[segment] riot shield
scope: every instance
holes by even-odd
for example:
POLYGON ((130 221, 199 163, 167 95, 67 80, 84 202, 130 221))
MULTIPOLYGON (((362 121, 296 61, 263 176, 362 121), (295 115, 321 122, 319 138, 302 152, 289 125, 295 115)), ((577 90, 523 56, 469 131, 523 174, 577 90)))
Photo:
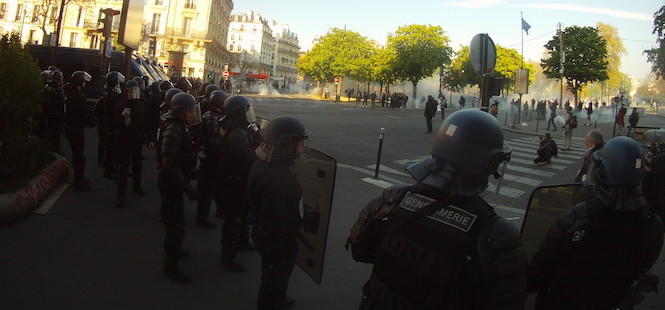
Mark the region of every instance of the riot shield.
POLYGON ((551 225, 555 222, 558 217, 578 203, 589 199, 594 196, 593 186, 584 186, 579 183, 574 184, 556 185, 543 186, 536 188, 531 194, 523 223, 522 222, 521 232, 523 244, 529 258, 534 256, 551 225))
POLYGON ((328 231, 335 183, 337 164, 335 159, 315 149, 306 148, 303 153, 303 157, 295 162, 298 183, 301 185, 302 197, 301 213, 304 224, 299 233, 298 240, 299 249, 296 264, 317 283, 321 283, 328 231))

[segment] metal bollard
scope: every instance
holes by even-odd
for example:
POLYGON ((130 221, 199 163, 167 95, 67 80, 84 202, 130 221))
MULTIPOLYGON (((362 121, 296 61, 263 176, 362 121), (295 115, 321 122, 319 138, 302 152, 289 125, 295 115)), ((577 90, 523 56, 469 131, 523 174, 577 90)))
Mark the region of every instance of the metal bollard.
POLYGON ((597 120, 595 120, 594 125, 594 129, 597 129, 597 120))
POLYGON ((537 117, 536 127, 535 131, 537 134, 539 127, 539 117, 537 117))
POLYGON ((379 170, 380 166, 381 157, 382 153, 382 149, 385 132, 385 128, 381 128, 379 134, 379 147, 378 151, 374 178, 377 179, 378 179, 379 170))
POLYGON ((505 112, 504 121, 504 126, 507 125, 507 120, 508 112, 505 112))

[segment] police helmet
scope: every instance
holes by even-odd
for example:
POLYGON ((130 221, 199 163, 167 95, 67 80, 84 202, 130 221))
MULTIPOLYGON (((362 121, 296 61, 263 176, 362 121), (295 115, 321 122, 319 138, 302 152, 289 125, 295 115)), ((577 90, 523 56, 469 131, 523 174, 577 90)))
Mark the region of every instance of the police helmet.
POLYGON ((91 81, 92 77, 87 72, 83 71, 76 71, 72 74, 70 83, 75 86, 81 86, 86 83, 91 81))
POLYGON ((47 84, 52 82, 53 80, 53 76, 54 74, 52 70, 47 70, 49 69, 41 71, 41 75, 43 80, 43 82, 47 84))
POLYGON ((141 90, 139 82, 138 83, 136 79, 133 79, 126 82, 125 87, 125 91, 128 99, 140 99, 141 97, 141 90))
POLYGON ((250 104, 246 97, 242 96, 233 96, 226 99, 223 106, 224 114, 228 116, 237 116, 244 115, 246 111, 250 108, 250 104))
POLYGON ((59 83, 57 84, 62 84, 63 82, 63 72, 56 68, 58 70, 51 70, 53 75, 52 77, 53 81, 59 83))
POLYGON ((177 82, 177 87, 179 88, 184 92, 188 92, 191 90, 192 86, 191 82, 185 77, 180 77, 177 82))
POLYGON ((206 102, 211 105, 219 108, 223 108, 225 101, 228 97, 227 93, 223 91, 219 90, 216 90, 211 93, 208 101, 206 102))
POLYGON ((295 117, 285 116, 281 117, 277 117, 270 122, 266 128, 265 137, 267 143, 277 147, 288 147, 308 138, 308 136, 303 123, 295 117))
POLYGON ((170 110, 173 112, 177 112, 190 109, 196 109, 196 100, 190 93, 181 92, 176 94, 171 98, 170 103, 170 110))
POLYGON ((181 93, 183 91, 177 88, 171 88, 165 92, 164 99, 164 103, 167 105, 169 105, 172 99, 176 94, 181 93))
POLYGON ((209 98, 212 92, 216 90, 219 90, 219 87, 215 85, 211 84, 205 88, 205 97, 208 98, 209 98))
POLYGON ((594 153, 593 157, 594 165, 592 180, 596 185, 614 187, 636 187, 640 185, 643 177, 644 169, 643 161, 644 159, 644 153, 642 147, 633 139, 626 137, 616 137, 609 140, 602 149, 594 153))
POLYGON ((150 89, 153 94, 158 93, 160 89, 159 88, 159 82, 156 81, 150 84, 150 89))
POLYGON ((147 85, 145 86, 149 85, 150 81, 150 77, 148 75, 145 75, 141 76, 141 77, 143 81, 144 85, 147 85))
POLYGON ((205 82, 203 83, 202 83, 199 89, 199 94, 203 94, 205 93, 205 89, 208 87, 206 86, 213 85, 209 82, 205 82))
POLYGON ((125 76, 119 72, 117 71, 111 71, 106 74, 105 79, 105 83, 110 86, 114 86, 120 83, 124 83, 125 81, 125 76))
POLYGON ((442 160, 451 165, 456 169, 476 176, 487 176, 495 173, 500 163, 510 159, 510 152, 504 152, 503 145, 503 132, 501 126, 495 118, 489 114, 476 109, 468 109, 452 113, 444 122, 439 130, 432 148, 432 153, 437 159, 442 160))
POLYGON ((165 91, 170 89, 173 88, 173 84, 169 81, 165 81, 167 80, 160 82, 159 87, 161 91, 165 91))

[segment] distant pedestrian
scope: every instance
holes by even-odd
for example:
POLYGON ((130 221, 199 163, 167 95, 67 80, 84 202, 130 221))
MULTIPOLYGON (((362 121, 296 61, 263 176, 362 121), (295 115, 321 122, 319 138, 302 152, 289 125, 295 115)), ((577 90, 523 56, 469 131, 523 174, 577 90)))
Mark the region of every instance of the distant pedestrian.
POLYGON ((497 100, 495 100, 490 107, 490 114, 496 118, 498 118, 498 106, 499 104, 497 100))
POLYGON ((589 102, 587 107, 585 108, 586 110, 587 117, 585 121, 584 126, 591 126, 591 116, 593 112, 593 107, 592 102, 589 102))
POLYGON ((447 102, 445 97, 444 95, 441 99, 440 105, 441 111, 441 118, 442 120, 445 119, 445 109, 448 107, 447 102))
POLYGON ((633 108, 633 110, 629 117, 629 126, 627 135, 630 136, 634 135, 635 131, 636 128, 640 118, 637 108, 633 108))
POLYGON ((621 107, 618 109, 615 122, 617 127, 618 127, 618 131, 617 135, 621 135, 622 131, 625 126, 625 115, 627 114, 627 110, 622 104, 621 107))
POLYGON ((438 104, 439 103, 435 100, 433 96, 429 95, 425 106, 424 115, 426 119, 427 129, 427 133, 432 133, 433 126, 432 123, 432 118, 435 116, 438 104))
POLYGON ((459 100, 460 110, 463 109, 464 109, 466 100, 464 96, 461 96, 459 100))
POLYGON ((555 102, 554 103, 550 103, 549 107, 550 111, 550 116, 548 121, 548 125, 546 129, 546 130, 550 130, 550 126, 554 127, 553 128, 552 130, 555 131, 557 130, 556 127, 554 120, 556 116, 557 105, 555 100, 555 102))
POLYGON ((567 118, 564 125, 563 146, 562 150, 570 150, 572 139, 573 129, 577 127, 577 118, 573 111, 572 107, 568 106, 566 109, 567 113, 567 118))

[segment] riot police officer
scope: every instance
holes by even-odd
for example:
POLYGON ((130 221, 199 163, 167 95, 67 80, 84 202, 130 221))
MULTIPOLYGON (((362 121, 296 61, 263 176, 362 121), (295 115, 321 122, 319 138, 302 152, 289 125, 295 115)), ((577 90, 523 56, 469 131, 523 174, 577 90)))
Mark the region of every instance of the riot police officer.
POLYGON ((72 152, 72 162, 74 173, 74 189, 78 191, 85 191, 90 190, 90 181, 84 177, 85 161, 84 150, 84 127, 95 127, 95 122, 93 114, 86 101, 86 97, 83 91, 87 83, 91 81, 92 77, 86 71, 75 71, 72 75, 69 83, 66 88, 66 95, 67 99, 66 103, 64 120, 65 124, 65 134, 69 142, 72 152))
POLYGON ((247 184, 247 178, 250 169, 256 157, 254 151, 258 145, 258 130, 255 130, 253 111, 247 99, 242 96, 233 96, 226 99, 223 108, 225 116, 221 122, 223 157, 221 166, 222 182, 222 190, 225 201, 224 223, 222 227, 222 238, 221 243, 222 247, 220 263, 223 267, 236 271, 244 271, 247 269, 235 261, 236 251, 240 248, 249 248, 249 226, 246 219, 248 209, 247 184))
POLYGON ((509 159, 510 153, 504 151, 502 128, 494 117, 478 110, 467 109, 453 113, 442 124, 432 148, 432 156, 420 162, 408 166, 407 170, 418 183, 408 186, 395 186, 387 189, 364 208, 353 226, 348 240, 355 260, 374 264, 374 268, 370 278, 363 288, 362 309, 523 309, 526 280, 526 256, 521 243, 521 238, 515 226, 496 214, 491 206, 479 196, 488 186, 488 176, 495 174, 500 163, 509 159))
POLYGON ((203 100, 207 99, 205 96, 205 89, 208 87, 206 86, 213 85, 209 82, 205 82, 201 84, 197 92, 197 102, 199 102, 200 104, 201 100, 203 100))
POLYGON ((62 71, 55 67, 53 67, 48 70, 48 80, 45 80, 46 84, 44 88, 45 95, 44 106, 44 118, 46 121, 45 132, 46 140, 49 146, 49 150, 53 152, 60 153, 60 137, 63 130, 64 123, 65 103, 65 96, 63 88, 63 76, 62 71))
MULTIPOLYGON (((224 102, 229 96, 224 92, 218 90, 212 92, 208 101, 211 109, 203 116, 203 120, 199 135, 200 139, 199 143, 201 148, 198 187, 200 193, 200 197, 197 201, 198 205, 196 217, 196 225, 208 228, 216 228, 215 224, 208 220, 209 211, 212 200, 214 200, 218 209, 222 208, 223 204, 222 200, 220 182, 221 184, 220 171, 222 148, 222 137, 219 132, 224 102)), ((232 218, 227 218, 228 221, 232 221, 232 218)))
POLYGON ((202 113, 206 113, 210 109, 209 107, 208 100, 213 91, 220 90, 218 86, 211 84, 207 86, 206 87, 204 91, 204 97, 200 102, 201 111, 202 113))
POLYGON ((142 167, 141 153, 143 144, 148 141, 147 113, 147 108, 141 99, 141 92, 139 84, 134 79, 125 84, 126 100, 119 104, 114 114, 114 122, 117 129, 118 146, 118 195, 116 205, 118 207, 123 207, 125 203, 128 171, 130 160, 132 167, 133 191, 140 195, 146 195, 141 185, 142 167))
POLYGON ((188 125, 196 119, 196 106, 194 97, 186 93, 179 93, 174 96, 170 103, 170 111, 160 129, 159 143, 160 147, 158 182, 162 202, 161 217, 165 231, 164 252, 165 250, 164 272, 167 277, 179 282, 190 282, 191 278, 180 267, 179 260, 184 254, 182 244, 185 235, 184 224, 184 193, 192 200, 198 199, 198 192, 190 183, 192 174, 196 161, 196 150, 193 144, 193 139, 188 125))
POLYGON ((248 179, 248 189, 250 205, 250 217, 253 225, 252 238, 262 258, 261 271, 261 285, 257 300, 258 309, 282 309, 293 304, 294 300, 286 295, 289 278, 295 264, 298 247, 296 239, 302 224, 300 212, 301 190, 294 172, 294 162, 302 153, 307 136, 304 125, 297 119, 292 117, 278 117, 271 121, 266 129, 265 141, 256 151, 258 159, 251 168, 248 179))
POLYGON ((615 137, 607 142, 603 149, 594 153, 590 179, 594 185, 595 197, 579 204, 558 218, 551 227, 529 265, 528 274, 528 292, 539 292, 535 309, 614 309, 628 293, 633 282, 640 278, 658 258, 663 242, 663 222, 649 209, 639 187, 644 173, 642 147, 635 141, 626 137, 615 137))
POLYGON ((169 102, 165 102, 163 101, 165 93, 170 89, 175 87, 173 85, 170 81, 165 80, 160 82, 159 87, 161 95, 162 102, 160 105, 160 115, 169 111, 169 102))
POLYGON ((180 89, 184 92, 190 93, 189 92, 191 91, 192 87, 192 85, 188 78, 184 77, 180 77, 177 82, 177 83, 176 87, 180 89))
POLYGON ((122 92, 121 83, 125 83, 125 76, 119 72, 112 71, 106 74, 105 83, 105 88, 99 101, 95 107, 95 114, 97 121, 97 128, 99 140, 98 145, 98 165, 104 166, 104 177, 111 179, 117 178, 117 164, 116 160, 117 156, 117 129, 113 120, 116 109, 122 100, 121 96, 122 92))

